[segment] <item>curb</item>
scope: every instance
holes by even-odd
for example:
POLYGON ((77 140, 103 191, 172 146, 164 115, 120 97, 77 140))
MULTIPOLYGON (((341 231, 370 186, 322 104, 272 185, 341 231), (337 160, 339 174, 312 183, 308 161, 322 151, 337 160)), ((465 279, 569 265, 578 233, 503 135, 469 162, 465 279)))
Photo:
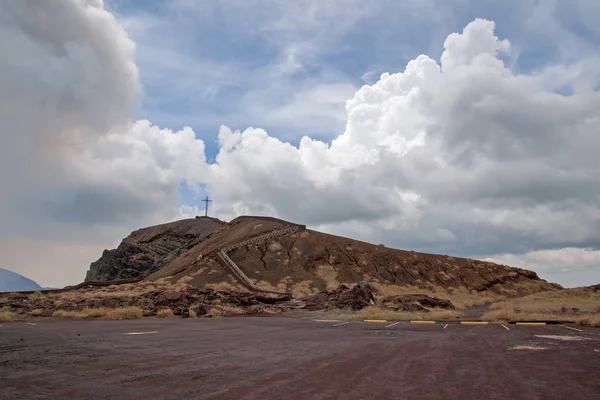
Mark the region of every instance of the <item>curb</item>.
POLYGON ((375 323, 386 323, 389 321, 385 320, 369 319, 367 320, 363 320, 364 322, 375 323))
POLYGON ((435 324, 436 322, 437 321, 421 320, 411 320, 410 323, 413 324, 435 324))
POLYGON ((545 326, 546 324, 546 322, 516 322, 516 325, 529 326, 545 326))
POLYGON ((460 324, 465 325, 489 325, 489 322, 487 321, 460 321, 460 324))

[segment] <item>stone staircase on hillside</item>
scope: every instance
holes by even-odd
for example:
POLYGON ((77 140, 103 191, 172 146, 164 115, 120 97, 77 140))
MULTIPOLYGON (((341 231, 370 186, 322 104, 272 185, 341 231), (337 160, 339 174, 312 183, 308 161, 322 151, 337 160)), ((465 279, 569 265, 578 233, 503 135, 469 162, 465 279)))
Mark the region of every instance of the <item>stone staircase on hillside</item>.
MULTIPOLYGON (((244 286, 253 291, 257 291, 278 294, 288 294, 283 292, 273 291, 261 288, 255 285, 250 279, 235 263, 227 254, 229 252, 245 246, 261 244, 267 241, 292 234, 305 229, 305 226, 300 225, 296 225, 292 227, 278 230, 236 243, 234 244, 220 249, 215 252, 217 257, 222 263, 244 286)), ((201 253, 196 260, 200 260, 203 256, 201 253)))

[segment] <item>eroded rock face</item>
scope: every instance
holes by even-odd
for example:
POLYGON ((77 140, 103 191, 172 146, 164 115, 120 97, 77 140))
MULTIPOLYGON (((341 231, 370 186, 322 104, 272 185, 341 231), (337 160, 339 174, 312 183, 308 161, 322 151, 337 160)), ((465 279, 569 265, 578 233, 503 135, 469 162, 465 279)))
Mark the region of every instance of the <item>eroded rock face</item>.
POLYGON ((333 309, 352 310, 360 310, 370 305, 376 305, 376 300, 370 285, 366 282, 362 282, 351 289, 345 285, 341 285, 334 290, 325 290, 303 299, 306 304, 306 309, 311 310, 329 310, 333 309))
POLYGON ((100 258, 91 264, 86 276, 86 281, 107 281, 121 279, 144 277, 162 268, 178 257, 218 228, 222 227, 225 223, 213 218, 200 217, 193 219, 188 219, 137 230, 124 239, 116 249, 110 250, 105 250, 100 258))

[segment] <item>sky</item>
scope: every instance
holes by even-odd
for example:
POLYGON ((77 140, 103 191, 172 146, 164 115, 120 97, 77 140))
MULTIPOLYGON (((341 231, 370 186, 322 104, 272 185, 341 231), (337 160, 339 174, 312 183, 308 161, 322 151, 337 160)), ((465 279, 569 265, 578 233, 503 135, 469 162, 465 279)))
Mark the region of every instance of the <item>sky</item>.
POLYGON ((245 214, 269 215, 304 224, 313 229, 397 248, 490 260, 535 271, 543 278, 570 287, 600 283, 600 91, 600 2, 588 0, 376 0, 368 2, 353 0, 172 0, 67 0, 47 2, 0 1, 0 186, 0 266, 33 279, 43 286, 58 287, 81 282, 90 264, 137 228, 203 214, 203 196, 212 197, 210 214, 226 221, 245 214))

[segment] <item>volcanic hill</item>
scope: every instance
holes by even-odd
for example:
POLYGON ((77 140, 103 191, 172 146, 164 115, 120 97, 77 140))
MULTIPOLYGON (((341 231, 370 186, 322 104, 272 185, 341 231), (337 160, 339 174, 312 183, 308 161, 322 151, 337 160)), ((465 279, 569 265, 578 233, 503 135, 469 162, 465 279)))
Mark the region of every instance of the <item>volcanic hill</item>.
POLYGON ((340 284, 354 284, 364 281, 381 286, 388 285, 450 290, 487 291, 501 294, 512 293, 520 295, 559 288, 559 286, 541 279, 532 271, 477 260, 394 249, 306 229, 300 225, 274 218, 242 216, 228 223, 212 218, 198 217, 138 230, 123 240, 117 249, 104 251, 102 257, 91 265, 85 280, 108 280, 141 277, 146 281, 169 280, 199 287, 220 285, 232 288, 261 289, 282 292, 291 292, 296 296, 307 296, 322 290, 335 288, 340 284))

